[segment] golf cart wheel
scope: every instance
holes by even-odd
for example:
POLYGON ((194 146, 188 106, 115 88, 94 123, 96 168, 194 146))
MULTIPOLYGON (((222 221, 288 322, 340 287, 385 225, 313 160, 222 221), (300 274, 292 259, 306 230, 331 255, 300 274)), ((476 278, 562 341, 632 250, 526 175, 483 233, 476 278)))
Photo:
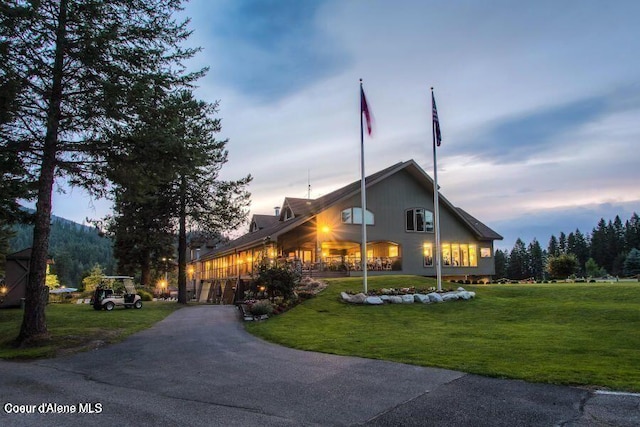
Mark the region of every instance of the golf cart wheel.
POLYGON ((113 310, 115 306, 113 302, 107 302, 104 306, 105 310, 109 311, 113 310))
POLYGON ((143 301, 139 300, 134 303, 134 308, 139 309, 143 308, 142 307, 142 302, 143 301))

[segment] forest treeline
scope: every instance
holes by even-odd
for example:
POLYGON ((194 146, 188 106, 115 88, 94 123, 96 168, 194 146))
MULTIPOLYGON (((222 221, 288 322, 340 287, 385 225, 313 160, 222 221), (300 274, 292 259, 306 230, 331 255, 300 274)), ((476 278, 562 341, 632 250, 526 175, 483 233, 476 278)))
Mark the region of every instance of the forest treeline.
POLYGON ((532 278, 536 280, 563 278, 573 275, 577 277, 598 277, 607 275, 618 276, 632 276, 640 274, 640 217, 634 212, 630 218, 623 223, 619 215, 613 220, 605 221, 602 217, 590 233, 584 234, 578 229, 568 234, 560 232, 559 236, 551 235, 545 250, 535 237, 528 245, 518 237, 510 252, 506 250, 495 250, 496 278, 505 278, 517 280, 532 278))
MULTIPOLYGON (((82 280, 95 265, 100 265, 105 274, 112 274, 115 269, 115 261, 113 255, 112 243, 111 239, 101 236, 95 228, 83 225, 53 216, 52 222, 49 246, 49 257, 53 262, 50 273, 57 275, 60 286, 80 288, 82 280)), ((17 252, 30 247, 33 240, 33 225, 14 225, 12 228, 13 236, 9 241, 9 253, 17 252)))

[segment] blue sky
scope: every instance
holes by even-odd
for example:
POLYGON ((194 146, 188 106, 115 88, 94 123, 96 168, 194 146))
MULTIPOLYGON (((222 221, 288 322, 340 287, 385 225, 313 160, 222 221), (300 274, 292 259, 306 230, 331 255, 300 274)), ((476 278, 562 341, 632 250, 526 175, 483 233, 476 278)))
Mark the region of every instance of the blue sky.
MULTIPOLYGON (((233 179, 252 173, 252 213, 270 213, 286 196, 306 197, 309 176, 314 198, 360 178, 358 78, 362 78, 376 125, 374 137, 366 141, 366 173, 371 173, 402 160, 415 159, 428 173, 433 173, 429 87, 434 86, 444 141, 438 153, 438 177, 443 195, 505 236, 496 246, 510 249, 518 236, 528 242, 536 236, 545 248, 550 235, 579 229, 588 233, 601 217, 628 219, 633 211, 640 212, 640 29, 637 24, 640 2, 619 0, 612 2, 580 0, 521 2, 506 1, 344 0, 195 0, 186 5, 185 15, 191 17, 194 34, 190 42, 204 49, 189 65, 211 67, 196 93, 207 101, 221 100, 222 138, 229 138, 229 162, 224 169, 224 178, 233 179)), ((109 205, 101 201, 87 202, 77 189, 67 196, 56 196, 53 213, 75 220, 101 215, 109 205)))

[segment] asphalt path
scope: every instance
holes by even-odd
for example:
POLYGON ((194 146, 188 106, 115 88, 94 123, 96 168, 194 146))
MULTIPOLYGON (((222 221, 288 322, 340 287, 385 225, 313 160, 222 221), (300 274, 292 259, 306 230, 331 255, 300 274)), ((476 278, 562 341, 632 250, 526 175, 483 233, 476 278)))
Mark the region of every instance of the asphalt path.
POLYGON ((431 426, 640 426, 640 395, 611 393, 605 394, 585 389, 482 377, 449 370, 419 367, 389 362, 293 350, 262 341, 245 332, 236 309, 231 306, 193 306, 176 311, 164 320, 116 345, 70 356, 26 363, 0 361, 0 426, 287 426, 316 425, 431 426))

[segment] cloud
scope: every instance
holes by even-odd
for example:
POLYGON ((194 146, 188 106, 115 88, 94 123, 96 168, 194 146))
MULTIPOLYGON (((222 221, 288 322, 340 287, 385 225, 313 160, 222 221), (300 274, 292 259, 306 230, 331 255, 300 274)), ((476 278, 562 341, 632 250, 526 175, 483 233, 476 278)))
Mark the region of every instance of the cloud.
POLYGON ((535 156, 556 142, 558 136, 576 131, 585 125, 601 117, 606 110, 606 98, 597 96, 539 110, 507 118, 488 125, 483 131, 464 140, 457 147, 458 154, 472 155, 481 160, 486 160, 497 163, 526 162, 530 157, 535 156))
MULTIPOLYGON (((317 0, 244 0, 223 2, 219 5, 200 1, 190 8, 191 13, 196 11, 206 15, 209 21, 207 47, 213 57, 214 67, 211 74, 240 93, 263 102, 276 102, 343 68, 347 62, 347 57, 336 41, 327 35, 317 21, 317 16, 324 2, 317 0)), ((195 23, 199 24, 202 18, 195 16, 195 23)))

